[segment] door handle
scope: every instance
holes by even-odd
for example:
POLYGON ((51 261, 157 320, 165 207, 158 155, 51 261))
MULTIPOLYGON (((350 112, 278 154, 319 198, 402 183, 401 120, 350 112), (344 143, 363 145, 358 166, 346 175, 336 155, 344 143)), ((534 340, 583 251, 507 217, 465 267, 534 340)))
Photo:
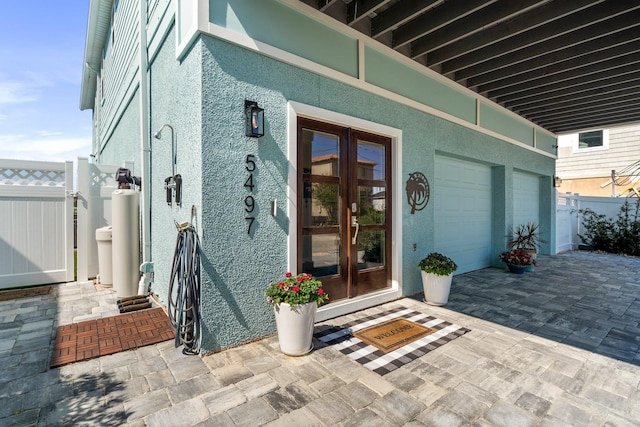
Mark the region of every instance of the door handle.
POLYGON ((351 217, 351 226, 356 228, 353 236, 352 239, 352 244, 355 245, 357 241, 357 237, 359 230, 359 225, 358 221, 357 216, 353 215, 351 217))

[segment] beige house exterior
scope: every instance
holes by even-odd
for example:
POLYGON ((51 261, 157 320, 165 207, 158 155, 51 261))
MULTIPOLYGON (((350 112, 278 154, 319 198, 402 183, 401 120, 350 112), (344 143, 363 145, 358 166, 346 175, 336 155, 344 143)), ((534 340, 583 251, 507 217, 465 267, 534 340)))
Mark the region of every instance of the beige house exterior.
POLYGON ((571 193, 589 196, 637 197, 640 190, 640 123, 605 129, 595 129, 577 133, 558 135, 558 158, 556 164, 556 177, 562 181, 558 189, 561 193, 571 193), (616 182, 612 187, 612 170, 616 175, 616 182))

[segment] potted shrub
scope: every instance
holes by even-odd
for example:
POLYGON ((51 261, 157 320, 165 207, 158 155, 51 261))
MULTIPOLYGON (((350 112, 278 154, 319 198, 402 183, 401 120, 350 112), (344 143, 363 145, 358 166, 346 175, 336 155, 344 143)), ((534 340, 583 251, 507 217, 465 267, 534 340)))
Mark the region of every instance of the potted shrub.
MULTIPOLYGON (((537 252, 541 244, 546 242, 540 236, 539 225, 533 222, 530 222, 526 224, 521 224, 512 230, 509 243, 509 247, 511 250, 520 249, 530 254, 533 259, 535 260, 537 256, 537 252)), ((532 270, 534 264, 528 265, 528 270, 532 270)))
POLYGON ((501 262, 504 262, 512 273, 522 274, 527 271, 528 267, 535 265, 535 261, 531 254, 526 251, 522 249, 513 249, 515 250, 507 251, 503 252, 500 256, 501 262))
POLYGON ((512 249, 521 249, 529 251, 537 252, 537 251, 542 243, 546 243, 547 242, 540 237, 539 225, 533 222, 530 222, 526 224, 521 224, 512 230, 509 243, 509 247, 512 249))
POLYGON ((421 273, 425 298, 425 302, 432 305, 442 305, 447 304, 451 286, 453 274, 457 269, 456 263, 451 259, 442 254, 436 252, 432 252, 426 257, 420 261, 419 266, 421 273))
POLYGON ((327 301, 329 297, 322 287, 321 281, 315 278, 311 274, 303 273, 297 275, 287 272, 284 279, 270 284, 266 291, 266 299, 274 308, 279 344, 282 352, 288 355, 295 356, 303 355, 311 351, 316 309, 327 301))

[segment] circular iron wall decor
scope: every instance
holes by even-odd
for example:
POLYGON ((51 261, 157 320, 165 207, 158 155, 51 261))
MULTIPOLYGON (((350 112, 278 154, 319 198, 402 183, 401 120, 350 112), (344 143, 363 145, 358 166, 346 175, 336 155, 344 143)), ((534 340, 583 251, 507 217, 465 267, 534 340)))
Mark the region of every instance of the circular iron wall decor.
POLYGON ((406 191, 408 204, 411 208, 411 214, 413 214, 417 211, 423 210, 426 206, 429 200, 430 194, 429 184, 425 175, 420 172, 414 172, 409 174, 409 177, 406 183, 406 191))

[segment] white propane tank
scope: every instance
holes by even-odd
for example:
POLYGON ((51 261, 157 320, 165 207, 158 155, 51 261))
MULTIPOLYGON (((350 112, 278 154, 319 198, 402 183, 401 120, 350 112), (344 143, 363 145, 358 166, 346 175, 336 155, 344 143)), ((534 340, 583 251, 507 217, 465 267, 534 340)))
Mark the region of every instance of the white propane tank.
POLYGON ((139 232, 139 191, 128 189, 118 189, 112 193, 112 251, 113 273, 113 287, 118 297, 125 297, 137 295, 139 276, 140 255, 139 232))

